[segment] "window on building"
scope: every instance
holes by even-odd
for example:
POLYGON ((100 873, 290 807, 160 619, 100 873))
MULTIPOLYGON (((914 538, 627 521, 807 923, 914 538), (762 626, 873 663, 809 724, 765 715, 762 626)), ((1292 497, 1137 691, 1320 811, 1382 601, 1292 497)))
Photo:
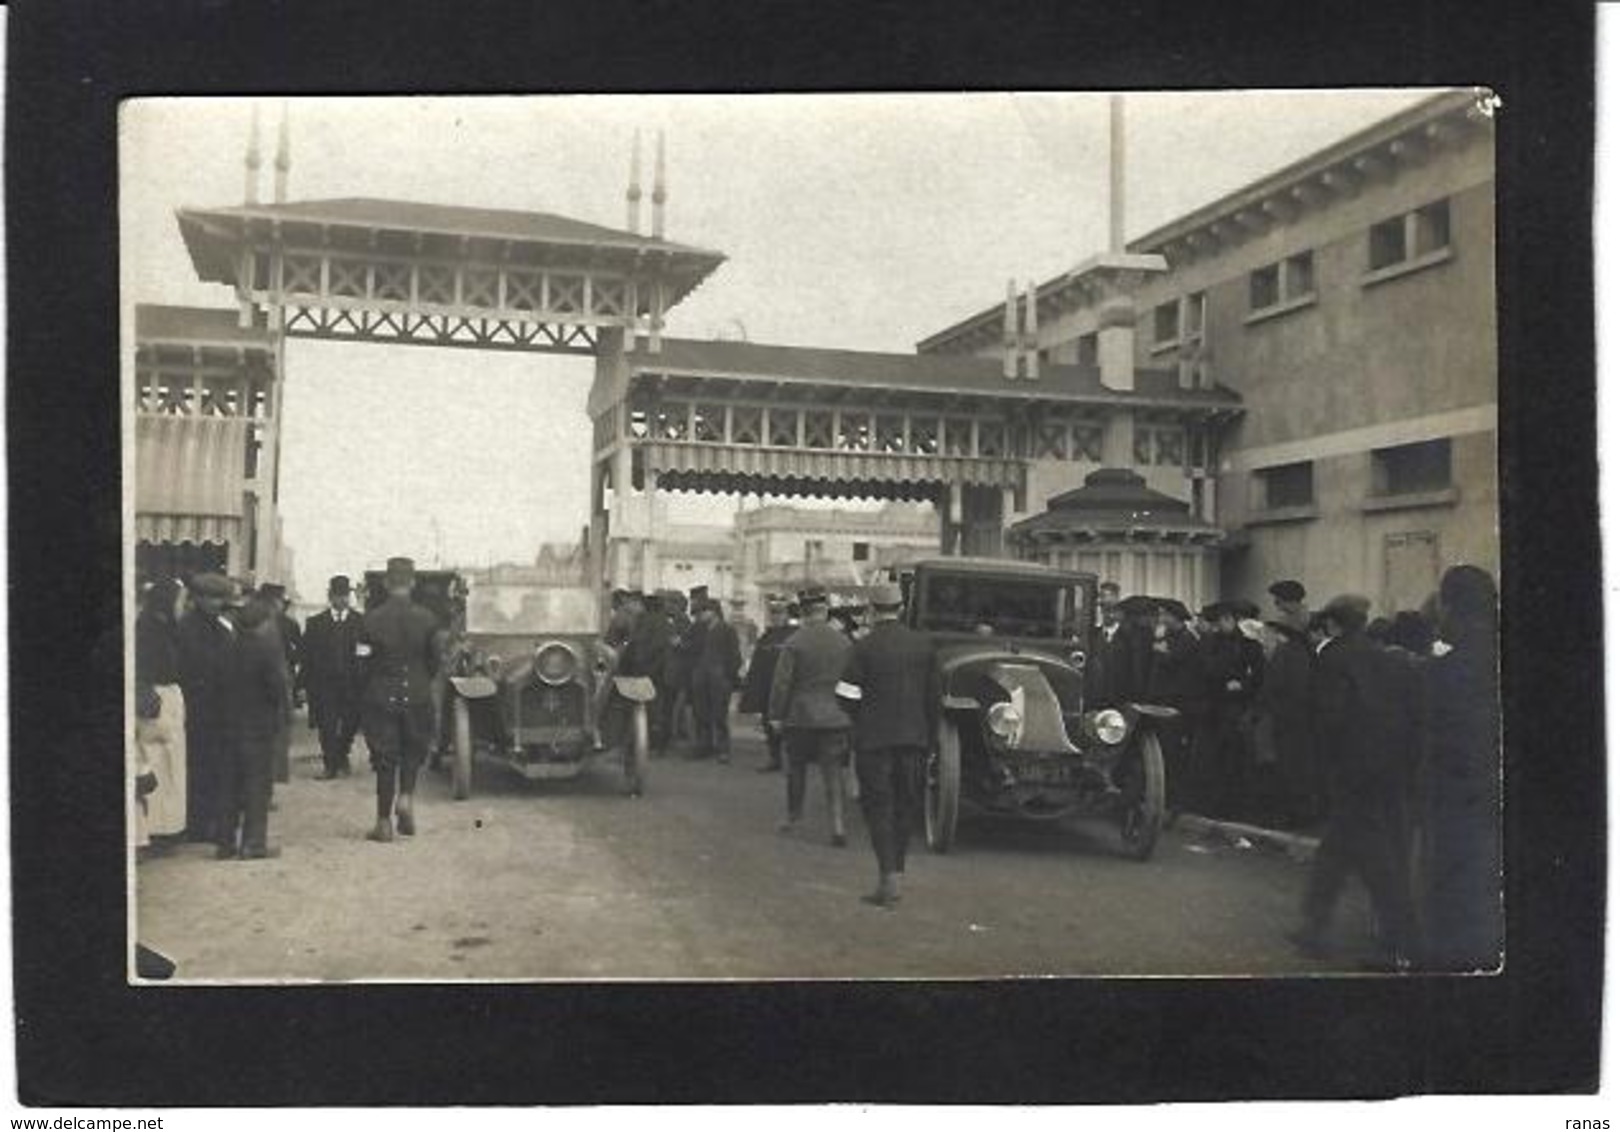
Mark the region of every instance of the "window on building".
POLYGON ((1376 450, 1372 453, 1373 463, 1373 494, 1381 496, 1393 496, 1443 491, 1452 486, 1452 444, 1449 438, 1433 440, 1376 450))
POLYGON ((1153 340, 1155 344, 1166 344, 1178 342, 1180 338, 1180 314, 1178 301, 1173 300, 1158 305, 1154 311, 1153 324, 1154 336, 1153 340))
POLYGON ((1290 257, 1285 262, 1283 276, 1285 299, 1295 299, 1315 294, 1314 265, 1314 257, 1312 252, 1307 251, 1290 257))
POLYGON ((1404 261, 1407 257, 1404 217, 1397 217, 1374 225, 1369 232, 1369 250, 1368 265, 1370 270, 1378 270, 1404 261))
POLYGON ((1078 365, 1089 368, 1095 368, 1098 364, 1098 338, 1096 333, 1092 332, 1081 336, 1076 343, 1077 352, 1076 361, 1078 365))
POLYGON ((1314 501, 1314 468, 1311 462, 1301 462, 1263 469, 1257 472, 1260 486, 1260 506, 1266 510, 1310 506, 1314 501))
POLYGON ((1278 305, 1281 300, 1281 287, 1279 265, 1273 264, 1251 272, 1249 303, 1251 310, 1258 311, 1278 305))
POLYGON ((870 560, 870 543, 866 542, 858 541, 853 543, 852 552, 852 559, 856 562, 865 562, 870 560))
POLYGON ((1449 201, 1443 199, 1373 225, 1369 231, 1368 270, 1374 272, 1433 255, 1449 248, 1451 241, 1449 201))
POLYGON ((821 558, 823 554, 823 540, 817 539, 810 539, 805 541, 805 548, 804 552, 806 560, 816 560, 821 558))
POLYGON ((1203 337, 1205 325, 1205 296, 1203 292, 1196 292, 1185 296, 1182 323, 1183 338, 1187 340, 1198 340, 1203 337))

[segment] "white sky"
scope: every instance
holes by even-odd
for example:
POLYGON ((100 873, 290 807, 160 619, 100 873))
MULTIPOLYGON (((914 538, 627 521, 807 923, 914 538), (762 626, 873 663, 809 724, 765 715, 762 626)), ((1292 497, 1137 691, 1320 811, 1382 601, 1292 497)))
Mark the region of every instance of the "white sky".
MULTIPOLYGON (((739 322, 752 341, 910 352, 924 336, 1003 298, 1006 279, 1043 280, 1106 246, 1107 98, 1093 94, 292 99, 291 199, 363 196, 546 211, 622 228, 632 130, 643 129, 644 189, 650 194, 652 132, 668 134, 668 238, 725 252, 730 260, 669 316, 671 336, 735 336, 739 322)), ((318 597, 329 574, 362 570, 395 553, 462 563, 530 559, 540 541, 574 539, 587 519, 590 362, 571 358, 299 341, 289 343, 281 508, 303 595, 318 597)), ((1129 239, 1418 100, 1426 91, 1134 94, 1127 101, 1126 235, 1129 239)), ((123 293, 127 320, 135 302, 230 306, 228 289, 198 282, 177 230, 175 208, 240 204, 249 99, 161 100, 127 102, 121 122, 123 293)), ((268 199, 279 104, 261 100, 262 199, 268 199)), ((673 518, 719 518, 735 504, 708 499, 675 507, 673 518)))

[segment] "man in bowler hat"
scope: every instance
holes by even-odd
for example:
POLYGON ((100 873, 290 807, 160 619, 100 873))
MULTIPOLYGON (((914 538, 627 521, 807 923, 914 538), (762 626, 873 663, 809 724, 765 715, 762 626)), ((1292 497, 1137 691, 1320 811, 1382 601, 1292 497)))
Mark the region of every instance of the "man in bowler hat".
POLYGON ((376 824, 366 837, 379 842, 393 841, 395 831, 404 836, 415 835, 413 795, 418 771, 427 754, 432 727, 431 680, 437 659, 434 638, 437 622, 431 612, 411 599, 416 572, 412 559, 397 557, 387 560, 385 575, 386 601, 365 615, 356 655, 365 661, 367 676, 362 706, 362 724, 376 779, 376 824))
POLYGON ((192 607, 181 617, 177 625, 179 676, 185 707, 187 767, 187 836, 190 841, 217 842, 221 836, 229 800, 230 774, 240 739, 239 700, 241 685, 237 628, 228 611, 236 604, 236 587, 226 576, 215 573, 201 573, 189 579, 192 607))
POLYGON ((852 731, 861 804, 878 864, 878 885, 863 901, 888 909, 900 900, 900 876, 904 873, 909 835, 915 813, 924 757, 931 744, 938 718, 939 695, 937 672, 931 638, 900 623, 902 596, 899 586, 885 582, 875 587, 871 597, 872 631, 854 643, 836 693, 854 720, 852 731))
POLYGON ((308 695, 311 727, 318 731, 324 766, 318 777, 326 780, 349 775, 351 746, 359 727, 359 711, 364 672, 355 650, 362 632, 362 617, 351 608, 352 583, 345 575, 331 577, 328 588, 328 608, 308 619, 304 632, 304 678, 308 695))

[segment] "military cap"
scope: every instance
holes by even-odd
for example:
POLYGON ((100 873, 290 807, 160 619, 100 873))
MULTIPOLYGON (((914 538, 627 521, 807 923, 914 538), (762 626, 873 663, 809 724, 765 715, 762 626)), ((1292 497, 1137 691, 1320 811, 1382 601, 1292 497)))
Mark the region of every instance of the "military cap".
POLYGON ((189 583, 189 587, 194 595, 230 601, 236 597, 236 588, 229 578, 221 574, 209 572, 193 575, 189 583))
POLYGON ((829 596, 825 588, 819 585, 810 585, 798 593, 798 603, 801 609, 806 609, 818 605, 826 606, 829 602, 829 596))
POLYGON ((892 582, 880 582, 872 587, 869 599, 872 607, 881 610, 897 610, 903 603, 903 596, 899 586, 892 582))
POLYGON ((333 596, 350 594, 352 590, 352 583, 348 576, 339 574, 330 578, 328 586, 328 594, 333 596))
POLYGON ((1294 580, 1279 580, 1268 587, 1268 592, 1280 601, 1295 602, 1303 601, 1306 596, 1306 591, 1302 584, 1294 580))
POLYGON ((1171 598, 1160 598, 1155 601, 1160 611, 1168 613, 1177 619, 1184 622, 1191 620, 1191 614, 1185 604, 1178 600, 1171 598))
POLYGON ((688 592, 691 599, 695 601, 707 597, 709 588, 706 584, 699 584, 689 588, 688 592))
POLYGON ((260 585, 258 592, 260 596, 278 601, 286 599, 286 588, 283 584, 266 582, 260 585))
POLYGON ((398 585, 408 585, 413 583, 415 579, 415 563, 410 557, 397 556, 387 559, 385 570, 385 584, 390 587, 398 585))

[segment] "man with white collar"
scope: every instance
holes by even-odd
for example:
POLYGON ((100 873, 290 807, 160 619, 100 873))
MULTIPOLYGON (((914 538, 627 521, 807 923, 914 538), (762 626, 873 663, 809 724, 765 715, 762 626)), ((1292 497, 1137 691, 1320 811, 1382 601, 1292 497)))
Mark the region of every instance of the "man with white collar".
POLYGON ((309 618, 305 625, 303 650, 306 688, 309 700, 310 726, 318 731, 324 766, 317 778, 328 780, 351 774, 350 753, 359 725, 360 694, 363 689, 363 671, 355 650, 362 628, 361 617, 351 608, 352 582, 346 575, 332 576, 328 588, 328 608, 309 618))

